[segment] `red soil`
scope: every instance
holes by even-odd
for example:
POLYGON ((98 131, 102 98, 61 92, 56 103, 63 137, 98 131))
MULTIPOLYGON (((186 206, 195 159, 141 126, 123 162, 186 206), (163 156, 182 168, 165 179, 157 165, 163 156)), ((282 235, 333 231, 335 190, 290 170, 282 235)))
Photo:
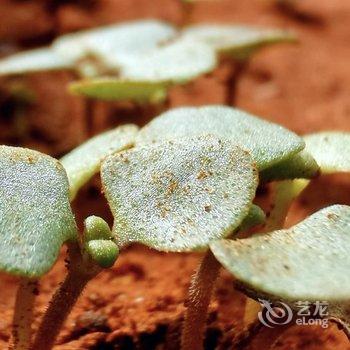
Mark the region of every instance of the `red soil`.
MULTIPOLYGON (((350 2, 342 0, 301 0, 289 1, 293 6, 277 6, 273 0, 253 0, 249 1, 223 0, 199 3, 195 6, 192 21, 215 21, 248 23, 294 29, 300 39, 300 45, 279 45, 262 51, 255 55, 243 70, 236 84, 234 103, 240 107, 286 126, 300 133, 329 129, 350 130, 350 90, 350 2)), ((201 256, 193 254, 164 254, 136 246, 124 251, 113 269, 104 272, 90 283, 74 310, 60 336, 56 350, 109 349, 178 349, 179 328, 184 308, 183 304, 190 278, 201 256)), ((17 49, 13 45, 43 42, 60 33, 109 22, 136 18, 155 17, 179 23, 181 19, 181 9, 176 0, 111 0, 89 1, 91 5, 86 7, 79 5, 79 1, 67 1, 65 5, 48 7, 41 1, 17 1, 3 0, 0 5, 0 13, 8 13, 0 25, 0 39, 11 43, 6 49, 17 49)), ((4 113, 0 110, 1 140, 28 145, 58 155, 71 148, 89 135, 121 121, 130 120, 140 121, 138 109, 125 104, 111 108, 106 104, 98 102, 92 124, 85 119, 82 99, 68 96, 63 89, 68 79, 74 78, 64 73, 29 77, 31 88, 46 99, 39 104, 34 103, 27 115, 30 132, 24 136, 20 134, 13 140, 13 132, 8 131, 8 122, 3 117, 4 113)), ((211 305, 207 335, 207 348, 231 349, 233 340, 242 332, 242 319, 245 296, 234 290, 231 276, 223 271, 211 305)), ((294 206, 287 224, 298 221, 314 210, 331 203, 350 203, 350 180, 348 175, 319 178, 294 206)), ((316 327, 294 326, 280 338, 273 349, 343 350, 350 349, 349 343, 343 333, 334 326, 326 330, 316 327)), ((171 93, 170 105, 223 103, 225 99, 226 80, 228 67, 224 67, 188 86, 175 88, 171 93)), ((5 348, 9 337, 16 282, 14 278, 2 275, 0 279, 0 349, 5 348)), ((97 185, 85 189, 74 205, 79 219, 92 212, 109 217, 105 204, 98 194, 97 185)), ((37 321, 43 312, 51 294, 65 273, 61 258, 51 272, 42 280, 37 308, 37 321)), ((272 335, 266 328, 247 348, 252 349, 264 349, 264 340, 272 335)), ((143 121, 158 112, 151 109, 142 116, 143 121)))

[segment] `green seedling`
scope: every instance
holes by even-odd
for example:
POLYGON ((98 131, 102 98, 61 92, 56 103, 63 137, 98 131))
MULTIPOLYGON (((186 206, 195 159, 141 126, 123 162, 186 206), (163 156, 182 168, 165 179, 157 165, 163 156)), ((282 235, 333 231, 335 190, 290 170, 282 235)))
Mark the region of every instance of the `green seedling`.
POLYGON ((100 99, 131 100, 140 103, 161 103, 166 97, 168 88, 173 84, 184 83, 213 70, 216 66, 216 56, 214 51, 205 44, 183 39, 178 33, 174 27, 163 22, 152 20, 144 20, 103 27, 96 29, 65 35, 56 39, 51 46, 22 53, 0 60, 0 75, 8 75, 28 73, 37 71, 69 69, 76 72, 83 80, 71 86, 71 91, 100 99))
MULTIPOLYGON (((141 129, 136 141, 137 146, 158 144, 165 141, 172 142, 184 138, 209 134, 214 135, 219 138, 229 140, 249 152, 260 173, 271 174, 268 180, 275 180, 287 178, 294 178, 299 174, 301 178, 305 175, 313 177, 318 173, 318 167, 310 155, 306 156, 304 150, 305 144, 302 139, 293 133, 275 124, 267 122, 239 110, 221 106, 208 106, 200 108, 179 108, 163 114, 141 129), (291 166, 291 170, 287 173, 282 165, 291 166)), ((191 291, 188 311, 186 315, 182 341, 184 349, 200 348, 202 339, 206 313, 212 288, 220 267, 208 251, 192 282, 191 291), (211 284, 207 283, 208 276, 211 276, 211 284)), ((231 229, 231 234, 238 230, 231 229)))
MULTIPOLYGON (((217 56, 223 56, 243 62, 257 49, 277 42, 290 42, 296 39, 287 31, 217 24, 208 25, 204 24, 178 29, 169 24, 154 20, 142 20, 107 26, 62 36, 55 39, 51 46, 20 53, 0 60, 0 75, 11 75, 53 70, 73 70, 83 79, 71 84, 70 89, 73 93, 84 95, 93 98, 108 100, 131 100, 138 103, 161 103, 166 99, 169 88, 175 84, 184 84, 204 74, 212 72, 217 67, 217 56)), ((184 6, 193 7, 192 3, 185 2, 184 6)), ((235 76, 231 78, 233 86, 235 76)))
MULTIPOLYGON (((130 78, 143 78, 138 83, 146 84, 145 77, 152 75, 153 67, 157 66, 153 81, 163 82, 162 89, 157 90, 157 94, 151 96, 166 96, 166 92, 172 85, 187 82, 204 73, 210 72, 217 66, 209 52, 198 46, 205 45, 220 58, 228 59, 232 67, 228 80, 229 80, 228 102, 232 102, 234 84, 244 64, 250 56, 260 48, 273 44, 285 42, 296 42, 295 36, 287 31, 230 25, 223 25, 217 24, 207 25, 203 24, 186 27, 178 32, 178 39, 173 44, 154 51, 152 56, 145 59, 142 55, 134 62, 130 62, 132 66, 131 70, 124 68, 123 64, 128 65, 129 62, 117 60, 122 77, 105 79, 95 78, 71 84, 71 91, 91 97, 106 99, 118 99, 118 94, 123 84, 131 83, 130 78), (162 70, 162 62, 166 64, 166 70, 162 70), (137 66, 137 75, 133 72, 137 66), (143 63, 149 61, 148 66, 143 63)), ((195 4, 184 2, 184 6, 192 9, 195 4)), ((132 91, 130 88, 125 87, 125 91, 132 91)), ((147 86, 147 90, 151 90, 151 86, 147 86)), ((189 16, 190 9, 185 13, 189 16)), ((107 58, 111 63, 111 59, 107 58)))
POLYGON ((308 300, 311 304, 320 301, 328 301, 328 317, 338 322, 344 327, 344 331, 350 336, 350 317, 348 308, 350 291, 349 289, 350 283, 348 275, 349 266, 350 232, 350 207, 343 205, 335 205, 321 210, 290 229, 276 231, 263 235, 257 235, 250 238, 239 240, 221 240, 211 244, 211 250, 223 266, 235 276, 237 284, 246 294, 255 299, 267 299, 273 302, 283 302, 288 304, 292 309, 296 309, 298 301, 308 300))
POLYGON ((27 349, 31 339, 31 327, 35 295, 38 279, 49 270, 57 258, 61 245, 65 242, 72 244, 77 240, 77 231, 73 215, 69 204, 67 176, 62 166, 57 160, 32 150, 4 146, 0 146, 0 164, 1 168, 0 185, 1 198, 0 205, 0 236, 2 242, 0 246, 0 270, 20 277, 20 283, 16 299, 13 329, 13 341, 14 349, 27 349))
MULTIPOLYGON (((256 236, 246 241, 233 242, 235 246, 229 254, 224 253, 228 246, 230 251, 232 241, 222 241, 213 244, 212 249, 217 258, 237 279, 238 287, 245 289, 246 294, 255 299, 264 298, 276 303, 284 302, 294 309, 297 305, 297 300, 308 300, 309 303, 327 300, 328 304, 327 317, 339 323, 349 338, 349 331, 350 317, 347 310, 348 300, 339 295, 338 291, 329 296, 326 289, 321 294, 320 289, 328 285, 326 280, 332 275, 332 287, 335 282, 334 276, 339 269, 333 267, 334 259, 339 259, 341 267, 346 264, 346 260, 342 259, 342 252, 346 247, 346 236, 349 232, 348 216, 349 212, 349 206, 333 206, 322 210, 289 230, 274 231, 282 228, 290 206, 293 201, 309 184, 310 180, 298 179, 277 182, 275 186, 274 205, 266 224, 264 232, 273 232, 266 235, 256 236), (248 290, 248 281, 246 272, 238 267, 242 273, 243 278, 237 277, 232 263, 237 257, 241 262, 250 264, 258 256, 253 251, 261 249, 262 242, 267 251, 273 244, 274 250, 273 259, 269 260, 274 266, 276 270, 274 275, 269 275, 269 281, 262 282, 260 272, 263 274, 269 270, 262 269, 249 276, 250 281, 261 283, 248 290), (307 272, 312 275, 311 286, 307 293, 301 289, 306 288, 305 279, 291 271, 288 262, 293 254, 286 246, 295 252, 294 261, 299 261, 299 254, 303 255, 301 245, 306 249, 311 246, 314 239, 316 244, 312 247, 310 254, 301 259, 306 264, 301 267, 298 263, 298 269, 303 275, 303 270, 312 259, 318 260, 314 267, 307 272), (289 296, 277 288, 273 291, 268 292, 270 282, 275 278, 279 279, 280 284, 286 283, 291 292, 289 296), (242 254, 251 242, 251 249, 251 261, 244 261, 244 257, 237 253, 236 248, 242 248, 242 254), (281 264, 286 273, 283 277, 275 274, 281 264), (284 280, 294 274, 294 288, 290 288, 291 283, 284 280), (315 268, 322 261, 327 261, 326 266, 322 266, 322 273, 315 268), (332 270, 328 277, 324 274, 327 268, 332 270), (328 249, 328 239, 332 239, 331 249, 328 249), (325 256, 329 253, 333 255, 333 261, 325 256), (290 240, 296 244, 289 246, 290 240), (316 293, 320 293, 316 301, 315 299, 316 293), (260 249, 256 246, 260 241, 260 249), (293 236, 297 231, 299 236, 293 236), (329 238, 329 232, 333 234, 329 238), (322 236, 319 240, 318 235, 322 236), (286 270, 290 271, 289 275, 286 270), (281 237, 277 234, 281 233, 281 237)), ((320 173, 327 174, 342 172, 350 172, 350 160, 348 150, 350 143, 350 137, 348 133, 342 132, 323 132, 304 136, 306 150, 313 155, 320 167, 320 173)), ((337 280, 342 280, 343 276, 337 280)))
POLYGON ((182 32, 184 37, 193 40, 205 43, 213 48, 217 53, 221 61, 226 62, 229 68, 226 83, 226 90, 225 103, 230 106, 234 103, 236 87, 236 83, 243 72, 245 71, 248 60, 252 54, 265 47, 280 43, 295 43, 297 40, 294 34, 285 30, 261 28, 252 26, 215 24, 195 24, 184 28, 182 32))
MULTIPOLYGON (((291 303, 300 297, 329 299, 331 308, 330 317, 347 325, 348 319, 346 305, 349 292, 345 287, 338 290, 336 286, 348 283, 344 270, 348 268, 347 253, 350 208, 346 206, 337 206, 325 209, 289 230, 281 230, 290 202, 320 170, 315 160, 320 160, 320 169, 340 170, 333 162, 332 153, 340 153, 347 141, 346 133, 336 143, 337 134, 324 138, 323 134, 308 136, 303 139, 285 128, 232 108, 220 106, 208 106, 200 108, 178 108, 163 114, 140 130, 131 125, 118 128, 100 135, 82 145, 59 161, 35 151, 4 146, 0 147, 0 190, 2 194, 0 225, 3 245, 0 249, 0 270, 21 277, 15 309, 13 339, 14 349, 50 350, 66 318, 86 284, 104 268, 111 267, 124 247, 134 242, 139 242, 157 250, 182 252, 205 251, 204 257, 191 283, 182 336, 182 349, 202 349, 207 310, 221 264, 235 275, 245 293, 255 297, 268 296, 291 303), (103 219, 93 216, 85 219, 83 235, 79 236, 69 202, 89 179, 100 170, 103 190, 114 217, 112 231, 103 219), (66 279, 54 294, 33 341, 31 341, 31 322, 35 291, 38 279, 52 267, 63 244, 68 246, 69 265, 66 279), (276 185, 275 207, 282 207, 268 217, 264 228, 265 214, 253 202, 258 184, 274 180, 276 185), (260 227, 260 232, 273 231, 248 238, 237 238, 254 227, 260 227), (267 256, 262 269, 254 267, 256 260, 267 256), (328 147, 330 141, 335 147, 328 147)), ((343 171, 347 171, 345 166, 347 155, 340 159, 343 171)))
POLYGON ((57 258, 61 246, 65 243, 69 246, 70 266, 66 280, 55 296, 44 318, 43 325, 38 332, 37 340, 33 349, 49 349, 52 345, 61 325, 87 282, 103 268, 111 266, 117 257, 118 249, 112 238, 107 224, 95 217, 87 219, 82 242, 79 238, 75 222, 69 203, 69 192, 72 198, 80 187, 99 170, 99 166, 104 157, 111 153, 131 146, 137 130, 136 126, 128 125, 102 134, 76 149, 61 161, 66 167, 68 175, 60 162, 46 155, 28 149, 0 146, 0 164, 1 168, 0 187, 2 200, 0 204, 0 234, 2 238, 2 244, 0 248, 0 270, 20 277, 20 284, 16 300, 13 333, 13 349, 29 349, 31 338, 31 318, 38 281, 52 266, 57 258))

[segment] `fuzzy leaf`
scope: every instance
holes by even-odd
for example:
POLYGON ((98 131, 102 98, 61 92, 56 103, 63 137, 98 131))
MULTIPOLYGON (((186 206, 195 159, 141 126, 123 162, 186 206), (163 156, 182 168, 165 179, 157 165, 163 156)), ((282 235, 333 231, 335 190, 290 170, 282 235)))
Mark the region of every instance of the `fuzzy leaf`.
POLYGON ((171 42, 139 55, 125 55, 124 57, 108 56, 107 65, 111 67, 119 67, 119 77, 130 80, 158 82, 162 81, 166 82, 183 83, 209 72, 215 68, 217 63, 215 52, 207 45, 187 40, 178 39, 171 42))
POLYGON ((102 165, 101 172, 104 191, 115 219, 113 230, 120 245, 139 242, 161 251, 191 251, 206 248, 211 240, 226 236, 232 233, 248 213, 257 185, 257 175, 249 154, 230 142, 210 136, 202 136, 138 147, 116 154, 106 159, 102 165))
POLYGON ((307 134, 304 138, 307 150, 315 159, 319 165, 322 173, 346 172, 350 172, 350 133, 340 132, 322 132, 308 135, 307 134))
POLYGON ((111 78, 97 78, 95 79, 89 79, 71 83, 69 88, 72 93, 98 99, 107 100, 111 100, 126 101, 130 100, 142 103, 150 102, 153 103, 158 103, 163 101, 167 96, 167 90, 170 84, 169 82, 134 81, 111 78))
POLYGON ((72 67, 72 62, 60 56, 56 53, 49 47, 22 52, 0 59, 0 75, 8 75, 29 73, 33 72, 42 71, 66 69, 72 67))
POLYGON ((167 41, 175 37, 176 33, 175 29, 170 25, 160 21, 152 20, 141 20, 126 22, 121 24, 111 25, 61 36, 54 41, 53 48, 61 55, 75 61, 80 60, 92 55, 104 60, 110 56, 119 57, 126 55, 134 55, 157 48, 159 44, 167 41))
POLYGON ((105 132, 90 139, 70 152, 61 159, 61 162, 67 172, 70 186, 70 196, 72 201, 80 188, 91 179, 92 176, 98 172, 102 161, 105 157, 115 152, 123 150, 132 146, 136 135, 138 131, 138 126, 130 124, 118 127, 115 129, 105 132))
POLYGON ((211 46, 218 52, 232 57, 238 59, 245 59, 258 49, 269 45, 284 42, 296 42, 296 37, 290 32, 277 29, 269 29, 250 26, 229 25, 215 24, 200 24, 187 27, 182 32, 184 37, 197 41, 201 41, 211 46))
POLYGON ((68 240, 75 240, 77 236, 77 229, 69 203, 67 176, 61 164, 53 158, 32 150, 5 146, 0 146, 0 230, 0 270, 16 275, 28 277, 39 277, 48 271, 56 260, 62 244, 68 240))
POLYGON ((72 92, 88 96, 94 98, 100 98, 108 100, 125 100, 132 99, 141 102, 160 102, 166 98, 168 88, 173 84, 187 82, 214 69, 216 65, 216 60, 215 53, 207 46, 202 44, 190 42, 186 40, 178 40, 143 54, 135 55, 125 55, 123 58, 119 56, 109 56, 106 65, 112 69, 119 70, 114 79, 113 74, 107 78, 92 78, 71 84, 70 88, 72 92))
POLYGON ((314 158, 310 154, 304 150, 288 159, 278 163, 270 168, 266 169, 260 173, 260 182, 267 182, 279 180, 300 179, 311 179, 315 177, 320 173, 320 169, 314 158))
POLYGON ((260 119, 238 109, 216 105, 197 108, 191 107, 177 108, 162 114, 154 119, 141 130, 137 139, 138 144, 158 141, 166 139, 174 140, 180 137, 207 134, 212 134, 232 141, 250 152, 259 169, 263 170, 281 161, 289 158, 303 149, 305 145, 302 139, 292 132, 276 124, 260 119))
POLYGON ((274 301, 280 301, 287 302, 292 306, 294 302, 306 300, 310 302, 326 300, 329 304, 330 317, 343 318, 343 322, 349 320, 344 312, 350 301, 350 278, 349 274, 350 264, 350 207, 343 205, 335 205, 319 211, 297 225, 289 229, 277 231, 262 235, 256 235, 250 238, 232 241, 224 240, 213 242, 210 246, 217 259, 234 275, 242 289, 251 296, 255 298, 268 298, 274 301))

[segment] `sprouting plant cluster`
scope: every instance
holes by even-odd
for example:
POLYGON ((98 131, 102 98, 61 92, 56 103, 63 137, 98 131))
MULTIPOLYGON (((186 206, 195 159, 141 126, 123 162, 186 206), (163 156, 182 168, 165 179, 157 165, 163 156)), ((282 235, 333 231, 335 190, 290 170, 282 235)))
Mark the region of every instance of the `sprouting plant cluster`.
MULTIPOLYGON (((185 319, 182 342, 183 349, 201 349, 205 315, 215 278, 221 265, 233 274, 240 289, 252 298, 268 297, 274 301, 283 301, 293 307, 297 300, 327 300, 329 304, 329 317, 342 324, 347 334, 349 330, 348 304, 350 292, 348 279, 350 239, 350 206, 336 205, 321 210, 290 229, 282 229, 290 204, 319 173, 350 172, 350 133, 326 132, 301 137, 283 127, 263 120, 237 109, 221 106, 207 106, 199 108, 177 108, 162 114, 141 129, 133 125, 122 126, 94 137, 58 161, 52 157, 27 149, 5 146, 0 147, 0 189, 1 193, 0 210, 0 270, 22 277, 19 296, 52 267, 63 243, 68 244, 70 261, 68 276, 60 289, 56 292, 34 340, 32 349, 50 349, 61 325, 86 283, 103 269, 113 265, 122 249, 133 242, 138 242, 160 251, 190 252, 195 251, 207 252, 193 281, 193 287, 205 292, 191 295, 185 319), (93 216, 86 219, 83 236, 78 234, 70 204, 83 184, 100 171, 103 190, 114 217, 112 231, 103 219, 93 216), (274 186, 275 194, 271 215, 266 219, 263 211, 253 203, 258 185, 271 182, 274 186), (254 226, 260 227, 260 233, 247 238, 239 238, 241 234, 254 226), (201 283, 209 277, 210 283, 201 283)), ((14 342, 17 349, 27 349, 30 342, 28 327, 18 315, 14 342)))
POLYGON ((213 71, 218 63, 218 57, 227 57, 237 60, 245 60, 259 48, 276 43, 296 41, 294 35, 284 30, 259 28, 246 26, 211 24, 200 24, 178 29, 170 24, 154 20, 142 20, 104 27, 66 35, 56 38, 51 46, 20 53, 0 60, 0 75, 9 75, 52 70, 72 70, 83 80, 72 83, 70 87, 71 92, 91 97, 109 100, 131 100, 141 103, 151 102, 158 103, 165 99, 169 88, 176 84, 184 84, 203 74, 213 71))
MULTIPOLYGON (((350 134, 337 132, 326 132, 301 137, 283 127, 263 120, 237 109, 221 106, 176 108, 162 114, 140 129, 135 125, 124 125, 94 137, 59 160, 33 150, 0 145, 0 270, 21 277, 15 307, 12 345, 15 350, 50 350, 63 323, 86 284, 102 270, 113 265, 124 248, 135 241, 160 251, 188 252, 197 251, 206 252, 191 283, 181 341, 183 350, 201 349, 208 305, 221 265, 232 273, 239 288, 253 299, 268 298, 274 302, 283 301, 293 308, 298 300, 329 301, 329 317, 342 324, 346 333, 350 334, 349 289, 350 206, 336 205, 321 210, 290 229, 282 229, 290 206, 311 180, 320 174, 350 171, 350 134), (100 173, 104 194, 114 217, 113 229, 100 217, 90 216, 84 221, 84 231, 80 234, 70 205, 80 190, 96 173, 100 173), (69 265, 66 279, 55 293, 33 340, 31 329, 36 287, 41 277, 51 269, 64 243, 68 248, 69 265), (267 218, 263 210, 254 203, 257 186, 271 184, 274 190, 272 209, 267 218), (254 227, 260 234, 241 239, 254 227)), ((296 40, 285 31, 223 25, 195 25, 179 29, 159 21, 137 21, 63 36, 55 40, 51 46, 22 53, 0 60, 0 75, 21 74, 45 70, 70 69, 83 79, 69 86, 72 92, 96 98, 145 102, 159 102, 165 99, 169 87, 187 82, 214 69, 219 58, 226 57, 242 61, 258 48, 271 43, 296 40)))

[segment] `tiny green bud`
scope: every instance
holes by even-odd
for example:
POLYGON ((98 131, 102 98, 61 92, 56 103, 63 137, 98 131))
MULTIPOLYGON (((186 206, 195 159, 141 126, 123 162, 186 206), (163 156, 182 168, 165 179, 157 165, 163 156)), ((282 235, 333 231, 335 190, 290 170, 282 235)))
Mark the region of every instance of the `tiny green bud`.
POLYGON ((111 240, 106 240, 101 239, 97 240, 92 240, 86 243, 85 248, 87 252, 90 256, 100 267, 104 268, 108 268, 112 266, 115 262, 119 254, 119 250, 117 245, 111 240))
POLYGON ((266 219, 266 216, 263 210, 259 207, 258 206, 253 204, 250 209, 247 216, 244 218, 240 226, 239 227, 239 231, 243 232, 248 230, 254 227, 264 223, 266 219))
POLYGON ((85 227, 84 232, 84 241, 87 242, 94 240, 108 240, 112 238, 111 230, 110 230, 109 226, 106 221, 101 218, 97 216, 89 216, 89 217, 85 219, 84 224, 85 227))

